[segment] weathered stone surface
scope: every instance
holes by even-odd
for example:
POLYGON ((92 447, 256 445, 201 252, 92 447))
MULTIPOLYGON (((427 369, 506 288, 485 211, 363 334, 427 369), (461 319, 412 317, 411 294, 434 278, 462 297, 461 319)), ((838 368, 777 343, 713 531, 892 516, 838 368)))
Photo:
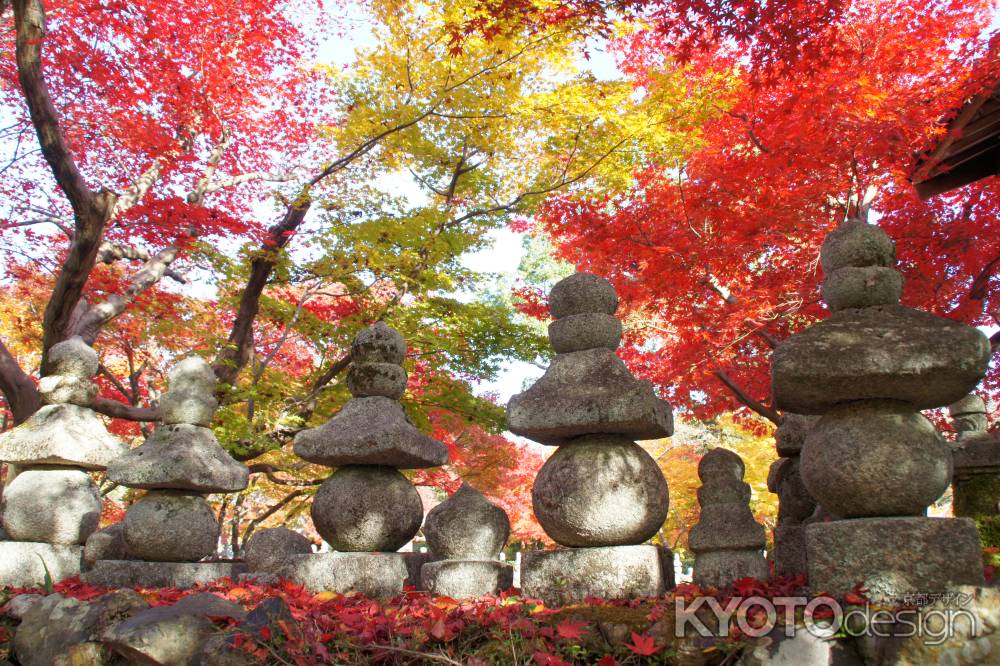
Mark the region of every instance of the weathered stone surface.
POLYGON ((979 539, 973 520, 962 518, 892 517, 888 518, 868 518, 809 524, 806 529, 806 542, 810 589, 836 595, 849 592, 859 583, 869 590, 869 597, 873 599, 888 599, 908 594, 941 592, 959 585, 983 585, 983 565, 979 539))
POLYGON ((405 469, 439 466, 447 462, 447 449, 445 445, 423 434, 412 424, 399 403, 387 397, 375 396, 363 398, 355 398, 347 402, 341 411, 322 426, 300 432, 295 438, 294 453, 309 462, 332 467, 347 465, 382 465, 405 469))
POLYGON ((89 602, 85 602, 55 594, 43 597, 25 613, 14 637, 13 645, 20 664, 24 666, 51 666, 55 664, 102 664, 106 661, 85 661, 80 659, 81 654, 99 654, 99 650, 87 650, 99 647, 97 641, 102 632, 117 622, 148 608, 147 602, 134 590, 116 590, 89 602))
POLYGON ((552 317, 556 319, 587 313, 596 313, 613 314, 617 310, 618 300, 613 287, 608 280, 590 273, 578 272, 558 282, 551 290, 549 296, 549 307, 552 317))
POLYGON ((769 575, 768 565, 762 553, 757 550, 720 550, 700 553, 696 557, 693 573, 693 582, 702 587, 725 588, 737 580, 748 577, 763 581, 768 579, 769 575))
POLYGON ((745 651, 738 662, 739 666, 866 666, 866 662, 858 653, 852 642, 848 640, 835 640, 814 635, 802 625, 796 627, 792 636, 785 636, 785 625, 779 625, 754 647, 745 651))
POLYGON ((836 311, 851 308, 859 308, 898 303, 901 297, 903 288, 903 277, 899 272, 891 268, 874 266, 866 267, 845 267, 828 274, 821 287, 822 298, 832 310, 836 311))
POLYGON ((805 525, 794 524, 792 525, 781 525, 774 528, 773 536, 774 540, 774 547, 771 553, 775 564, 775 574, 779 576, 788 576, 807 575, 807 559, 805 543, 805 525))
POLYGON ((63 375, 75 377, 82 379, 91 378, 97 374, 99 366, 99 359, 95 350, 85 343, 80 336, 74 336, 52 346, 47 355, 48 368, 47 375, 63 375))
POLYGON ((954 417, 969 414, 985 414, 987 411, 986 403, 981 397, 975 394, 969 394, 952 404, 948 408, 949 416, 954 417))
POLYGON ((631 545, 610 547, 560 549, 549 551, 527 551, 523 554, 521 580, 524 596, 541 599, 550 606, 581 602, 587 597, 599 597, 608 599, 649 597, 663 594, 665 590, 658 547, 650 545, 631 545))
POLYGON ((312 544, 304 535, 284 527, 262 529, 255 532, 246 543, 243 550, 243 559, 252 572, 273 569, 289 556, 300 554, 308 554, 312 552, 312 544))
POLYGON ((361 331, 355 338, 352 344, 351 353, 352 361, 356 363, 389 363, 401 366, 406 352, 406 344, 403 336, 383 322, 379 321, 361 331))
POLYGON ((669 404, 655 396, 651 382, 636 379, 613 351, 606 349, 593 349, 556 355, 543 376, 526 391, 512 397, 507 408, 508 427, 514 433, 544 444, 559 445, 574 437, 598 433, 620 434, 631 439, 645 440, 666 437, 673 433, 672 415, 669 404))
POLYGON ((673 589, 676 585, 675 577, 674 558, 674 552, 668 547, 664 545, 656 545, 660 556, 661 570, 665 589, 668 591, 673 589))
POLYGON ((167 425, 174 424, 189 424, 207 427, 211 424, 218 403, 215 397, 216 377, 209 364, 203 358, 192 356, 181 361, 170 370, 168 381, 168 390, 160 399, 160 410, 162 423, 167 425))
POLYGON ((65 375, 48 375, 39 381, 38 389, 45 404, 57 404, 68 403, 88 407, 92 404, 99 388, 89 378, 83 379, 65 375))
POLYGON ((312 592, 330 591, 339 593, 360 592, 371 597, 391 597, 402 593, 404 582, 409 576, 403 554, 382 552, 366 553, 332 552, 292 556, 275 573, 281 577, 289 579, 302 585, 312 592))
POLYGON ((851 219, 846 221, 826 237, 821 248, 821 263, 824 273, 828 275, 838 269, 846 267, 856 267, 875 266, 892 267, 895 262, 895 245, 891 238, 880 228, 857 219, 851 219))
POLYGON ((389 363, 369 363, 353 363, 348 373, 348 388, 353 397, 362 397, 381 396, 397 400, 404 394, 407 383, 407 375, 402 366, 389 363))
POLYGON ((423 565, 433 560, 433 555, 429 552, 402 552, 398 553, 403 557, 407 570, 407 576, 405 584, 412 586, 418 590, 423 590, 421 579, 421 572, 423 565))
POLYGON ((189 596, 170 606, 160 606, 142 611, 111 627, 102 634, 101 638, 116 653, 128 659, 133 663, 146 664, 161 664, 167 666, 187 666, 200 651, 203 643, 216 631, 210 617, 230 617, 241 621, 247 615, 240 606, 210 593, 202 593, 189 596))
POLYGON ((421 576, 422 588, 434 595, 450 597, 455 599, 480 597, 489 594, 494 594, 513 587, 513 566, 494 560, 443 560, 428 563, 423 566, 421 576))
POLYGON ((84 548, 83 556, 85 568, 92 568, 98 560, 125 560, 130 558, 124 538, 124 531, 122 523, 117 523, 96 531, 87 538, 84 548))
POLYGON ((87 473, 79 469, 58 467, 25 468, 4 490, 0 510, 5 531, 13 540, 43 542, 58 544, 82 544, 98 527, 101 511, 101 501, 96 485, 87 473))
POLYGON ((567 353, 595 348, 618 349, 622 333, 622 323, 613 315, 601 313, 583 313, 554 320, 548 325, 548 335, 552 348, 558 353, 567 353))
POLYGON ((560 447, 544 464, 534 483, 532 494, 534 512, 546 533, 558 543, 569 546, 610 546, 640 543, 653 536, 662 525, 667 513, 669 503, 667 485, 658 466, 645 450, 625 437, 613 435, 589 435, 574 440, 560 447))
POLYGON ((909 402, 918 409, 947 405, 965 396, 983 378, 989 359, 989 342, 978 329, 899 305, 887 305, 858 309, 843 310, 782 342, 774 352, 772 360, 772 386, 778 408, 802 414, 821 414, 842 402, 875 399, 891 399, 909 402))
POLYGON ((699 522, 689 531, 689 548, 698 554, 722 550, 759 550, 767 543, 763 526, 756 522, 749 507, 750 487, 742 480, 745 468, 741 458, 734 452, 721 448, 716 448, 705 454, 699 463, 698 473, 703 485, 697 490, 701 511, 699 522))
POLYGON ((290 640, 299 640, 302 635, 300 628, 287 605, 280 597, 270 597, 263 600, 259 605, 249 612, 245 620, 233 629, 225 633, 215 635, 203 644, 200 654, 194 661, 198 666, 256 666, 261 661, 236 646, 239 638, 251 637, 257 640, 265 628, 270 630, 272 636, 285 636, 286 632, 290 632, 290 640))
POLYGON ((953 464, 955 474, 1000 472, 1000 433, 984 433, 974 437, 963 439, 952 444, 953 464))
POLYGON ((780 425, 775 432, 776 447, 779 456, 790 457, 798 456, 804 443, 807 433, 818 421, 820 417, 786 413, 780 425))
POLYGON ((246 564, 239 562, 150 562, 138 560, 98 560, 92 568, 82 575, 82 579, 89 584, 112 588, 139 586, 145 588, 169 587, 181 589, 187 589, 199 584, 204 585, 225 577, 235 580, 247 572, 246 564))
POLYGON ((424 525, 424 535, 433 553, 439 558, 459 560, 483 560, 495 558, 506 544, 510 531, 509 519, 503 509, 492 503, 481 493, 464 482, 457 492, 429 512, 424 525))
POLYGON ((43 594, 27 593, 22 593, 11 598, 3 607, 3 613, 7 616, 19 620, 23 620, 28 611, 47 597, 43 594))
POLYGON ((800 458, 781 458, 773 463, 770 469, 768 479, 768 489, 779 496, 779 502, 778 525, 795 525, 800 524, 807 520, 814 512, 817 504, 806 488, 800 474, 800 458))
POLYGON ((161 425, 142 445, 109 463, 107 473, 110 480, 126 487, 146 489, 171 489, 210 493, 238 492, 248 486, 249 468, 230 457, 222 448, 209 428, 187 424, 161 425))
POLYGON ((109 434, 94 412, 87 408, 69 404, 45 405, 19 426, 0 434, 0 460, 19 465, 70 465, 93 470, 104 469, 108 463, 129 450, 124 444, 109 434))
POLYGON ((134 556, 144 560, 166 562, 197 561, 215 552, 220 530, 216 517, 204 498, 199 495, 175 491, 151 491, 129 508, 123 521, 124 537, 128 551, 134 556))
POLYGON ((340 468, 321 485, 314 498, 311 513, 315 527, 334 550, 351 552, 394 551, 410 541, 419 529, 423 518, 423 507, 419 494, 409 480, 392 467, 352 465, 340 468))
POLYGON ((59 545, 35 542, 2 541, 0 545, 0 586, 27 587, 43 587, 45 580, 45 567, 55 582, 78 575, 82 572, 83 547, 78 545, 59 545))
POLYGON ((931 423, 905 403, 886 401, 865 401, 842 405, 829 411, 809 433, 801 457, 801 475, 809 494, 828 510, 843 518, 885 515, 919 515, 947 489, 952 477, 952 461, 949 447, 931 423))

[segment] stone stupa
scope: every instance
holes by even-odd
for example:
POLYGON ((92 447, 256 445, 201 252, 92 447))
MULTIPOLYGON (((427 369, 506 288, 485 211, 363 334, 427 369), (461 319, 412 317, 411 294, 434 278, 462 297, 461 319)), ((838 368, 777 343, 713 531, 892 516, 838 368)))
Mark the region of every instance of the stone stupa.
POLYGON ((510 432, 559 448, 545 463, 535 481, 532 494, 534 513, 546 533, 564 548, 524 553, 521 582, 525 594, 553 603, 569 603, 592 597, 617 598, 655 596, 666 590, 664 567, 673 570, 672 553, 653 545, 642 545, 661 528, 669 507, 666 481, 653 458, 633 440, 661 438, 673 434, 670 405, 656 396, 650 382, 635 378, 616 354, 623 328, 614 314, 619 302, 609 281, 589 273, 576 273, 553 286, 549 301, 553 321, 549 326, 549 339, 556 353, 544 375, 531 387, 511 399, 506 412, 510 432))
POLYGON ((769 471, 767 482, 769 491, 779 496, 777 523, 773 531, 774 546, 770 554, 774 564, 774 573, 779 576, 803 576, 807 574, 806 559, 805 534, 806 525, 812 521, 818 505, 810 495, 801 477, 800 462, 801 449, 809 429, 818 421, 817 417, 786 413, 775 434, 777 452, 780 458, 773 463, 769 471))
POLYGON ((827 237, 820 253, 825 276, 821 292, 833 315, 781 343, 773 354, 772 383, 777 407, 796 413, 823 415, 806 437, 801 454, 801 475, 807 489, 821 507, 839 519, 807 525, 806 531, 808 583, 813 590, 842 595, 861 583, 873 598, 889 598, 912 593, 936 593, 958 585, 983 585, 983 569, 979 538, 972 520, 926 517, 926 508, 943 494, 952 479, 952 455, 948 444, 919 410, 949 405, 968 394, 984 376, 991 351, 986 337, 975 328, 900 305, 903 277, 893 269, 896 248, 882 229, 851 219, 827 237))
POLYGON ((19 467, 4 489, 0 514, 8 541, 0 541, 0 586, 41 586, 47 572, 55 582, 78 574, 82 571, 83 543, 98 527, 102 506, 98 489, 88 472, 104 469, 113 459, 127 451, 127 447, 111 435, 90 407, 98 391, 92 380, 99 366, 97 353, 78 336, 52 346, 48 354, 49 373, 40 380, 39 390, 45 404, 22 424, 0 435, 0 461, 19 467))

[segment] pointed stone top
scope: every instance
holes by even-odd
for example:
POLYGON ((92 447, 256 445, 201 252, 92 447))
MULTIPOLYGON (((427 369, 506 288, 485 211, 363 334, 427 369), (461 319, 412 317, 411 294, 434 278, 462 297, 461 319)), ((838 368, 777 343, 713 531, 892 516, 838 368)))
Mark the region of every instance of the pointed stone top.
POLYGON ((845 222, 826 237, 821 248, 821 262, 824 273, 828 275, 838 269, 846 267, 892 267, 895 262, 895 245, 889 236, 880 228, 857 219, 852 219, 845 222))
POLYGON ((99 366, 98 356, 95 350, 85 343, 81 337, 75 336, 51 346, 48 353, 49 375, 59 375, 89 380, 97 374, 99 366))
POLYGON ((161 398, 160 403, 161 419, 164 424, 190 424, 206 427, 210 425, 218 404, 214 394, 217 381, 214 372, 205 360, 197 356, 189 356, 174 365, 169 374, 168 390, 161 398))
POLYGON ((510 530, 509 520, 504 510, 491 502, 480 492, 464 481, 458 491, 429 512, 424 527, 424 533, 432 552, 439 558, 456 560, 485 559, 495 559, 506 543, 510 530))
POLYGON ((406 343, 402 335, 380 320, 374 324, 360 331, 353 341, 351 350, 352 362, 357 363, 385 363, 401 365, 406 354, 406 343))
POLYGON ((986 403, 981 397, 975 394, 970 394, 948 406, 949 415, 953 417, 968 414, 983 414, 987 413, 986 403))
POLYGON ((549 307, 551 315, 557 319, 574 315, 596 313, 613 315, 617 309, 618 301, 614 288, 608 280, 590 273, 578 272, 558 282, 551 290, 549 296, 549 307))
POLYGON ((702 483, 714 482, 719 479, 732 480, 742 482, 745 469, 744 463, 738 454, 723 448, 715 448, 704 455, 698 465, 698 474, 702 483))

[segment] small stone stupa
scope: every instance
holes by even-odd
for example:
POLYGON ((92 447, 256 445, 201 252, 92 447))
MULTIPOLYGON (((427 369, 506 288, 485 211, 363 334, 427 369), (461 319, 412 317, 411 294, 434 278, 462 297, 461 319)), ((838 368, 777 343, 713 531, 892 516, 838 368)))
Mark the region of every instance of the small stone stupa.
POLYGON ((300 432, 295 438, 294 452, 311 463, 338 468, 318 489, 311 508, 312 519, 319 534, 336 552, 292 556, 273 572, 292 579, 315 591, 362 592, 371 597, 393 596, 402 592, 408 573, 404 554, 395 552, 414 537, 423 522, 423 505, 417 490, 399 470, 440 466, 448 461, 446 445, 421 433, 410 421, 399 401, 405 390, 407 377, 402 365, 407 345, 401 335, 380 321, 361 332, 353 341, 348 386, 353 398, 324 425, 300 432))
POLYGON ((840 595, 864 584, 872 598, 885 598, 914 593, 936 593, 957 585, 983 584, 982 554, 974 523, 970 519, 926 518, 925 509, 943 493, 952 479, 952 456, 948 444, 919 410, 949 405, 966 395, 983 378, 991 353, 987 338, 975 328, 899 305, 903 278, 893 269, 895 246, 882 229, 851 219, 827 237, 820 252, 825 278, 821 292, 833 315, 781 343, 773 354, 772 383, 777 407, 794 413, 824 415, 806 436, 801 455, 801 476, 811 496, 838 520, 807 525, 808 583, 812 589, 840 595))
POLYGON ((987 408, 984 400, 975 394, 971 394, 949 407, 949 413, 953 420, 956 437, 953 447, 953 512, 955 516, 971 518, 976 521, 984 548, 1000 548, 1000 435, 988 432, 987 408))
POLYGON ((467 483, 463 483, 459 490, 428 513, 424 529, 424 533, 435 561, 424 564, 421 569, 422 588, 434 594, 456 598, 477 597, 509 589, 513 584, 513 567, 497 559, 510 534, 509 519, 504 511, 467 483))
POLYGON ((805 525, 810 521, 817 507, 815 500, 811 497, 802 480, 800 470, 800 453, 808 430, 817 422, 819 418, 786 413, 775 434, 776 446, 780 458, 771 465, 768 477, 768 489, 779 496, 777 524, 773 532, 774 546, 771 554, 775 567, 775 574, 781 576, 806 575, 805 525))
POLYGON ((701 511, 699 521, 689 532, 689 548, 696 554, 693 572, 693 582, 703 587, 723 588, 740 579, 748 577, 765 581, 769 575, 768 566, 762 551, 766 543, 765 528, 755 520, 749 506, 751 487, 743 481, 745 466, 739 455, 726 449, 716 448, 705 454, 698 465, 698 475, 702 482, 697 494, 701 511))
POLYGON ((143 444, 111 462, 107 470, 108 478, 121 486, 149 491, 129 508, 122 522, 124 545, 132 560, 98 560, 84 577, 89 583, 109 586, 184 587, 242 573, 246 567, 229 562, 197 562, 215 553, 220 533, 220 526, 213 511, 205 499, 206 494, 237 492, 247 487, 249 472, 246 466, 232 459, 218 443, 210 427, 217 405, 215 397, 216 378, 208 362, 193 356, 180 361, 170 372, 168 390, 160 399, 161 424, 143 444))
POLYGON ((38 384, 45 405, 17 427, 0 435, 0 461, 19 466, 19 473, 7 482, 0 507, 3 529, 10 540, 0 542, 0 586, 41 586, 45 580, 46 568, 54 581, 80 574, 82 567, 83 543, 98 528, 101 512, 101 502, 98 488, 87 472, 105 468, 109 462, 126 451, 127 447, 109 433, 90 407, 98 391, 92 380, 99 368, 97 353, 78 336, 52 346, 48 355, 49 372, 38 384))
POLYGON ((577 273, 557 283, 550 293, 550 310, 554 320, 549 327, 549 339, 556 353, 545 373, 533 386, 510 400, 506 414, 510 431, 538 442, 559 447, 541 469, 535 481, 532 495, 534 512, 545 532, 565 549, 526 552, 522 567, 523 593, 553 603, 569 603, 589 597, 617 598, 655 596, 665 592, 664 566, 672 570, 672 553, 653 545, 641 545, 660 529, 668 511, 668 485, 655 461, 634 440, 661 438, 673 434, 670 405, 656 396, 650 382, 635 378, 616 354, 623 328, 614 315, 619 301, 609 281, 589 273, 577 273))

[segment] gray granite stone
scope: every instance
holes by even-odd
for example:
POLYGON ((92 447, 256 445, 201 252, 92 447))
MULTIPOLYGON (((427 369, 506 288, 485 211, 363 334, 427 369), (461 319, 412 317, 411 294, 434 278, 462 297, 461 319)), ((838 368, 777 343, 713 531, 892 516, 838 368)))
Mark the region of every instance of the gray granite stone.
POLYGON ((781 458, 773 463, 769 471, 768 484, 768 489, 779 496, 779 502, 778 525, 794 525, 801 524, 809 518, 814 512, 817 504, 806 488, 800 473, 800 458, 781 458))
POLYGON ((117 523, 96 531, 88 537, 85 544, 83 557, 86 569, 92 568, 100 560, 125 560, 130 558, 124 538, 124 531, 122 523, 117 523))
POLYGON ((31 593, 22 593, 14 596, 3 606, 3 612, 6 616, 19 620, 23 620, 28 611, 43 600, 52 595, 48 595, 31 593))
POLYGON ((93 411, 87 408, 69 404, 45 405, 19 426, 0 434, 0 460, 17 465, 70 465, 86 469, 98 470, 103 469, 113 460, 129 450, 125 445, 110 434, 93 411))
POLYGON ((381 466, 351 465, 340 468, 320 486, 314 497, 311 512, 315 528, 334 550, 352 552, 395 551, 412 539, 419 529, 423 519, 422 501, 415 487, 397 469, 381 466))
POLYGON ((73 404, 89 408, 98 392, 98 388, 89 378, 83 379, 65 375, 49 375, 40 379, 38 389, 44 403, 49 404, 73 404))
POLYGON ((542 599, 547 606, 554 606, 581 602, 588 597, 598 597, 607 599, 636 598, 659 596, 665 592, 659 547, 651 545, 629 545, 609 547, 560 549, 549 551, 525 551, 522 560, 521 584, 524 596, 542 599))
POLYGON ((553 320, 548 327, 548 335, 552 348, 558 353, 567 353, 596 348, 615 350, 619 347, 622 334, 622 326, 619 320, 612 315, 601 313, 584 313, 553 320))
POLYGON ((352 343, 351 354, 353 363, 389 363, 401 366, 406 352, 406 344, 403 336, 383 322, 379 321, 359 332, 352 343))
POLYGON ((782 342, 774 351, 772 359, 772 387, 778 408, 802 414, 821 414, 842 402, 877 399, 909 401, 917 410, 947 405, 965 396, 984 376, 990 356, 988 340, 978 329, 899 305, 886 305, 859 309, 843 310, 782 342))
POLYGON ((798 456, 804 443, 807 433, 818 421, 820 417, 786 413, 775 433, 776 447, 779 456, 790 457, 798 456))
POLYGON ((456 599, 480 597, 489 594, 496 594, 513 586, 513 566, 495 560, 444 560, 426 563, 422 569, 422 588, 434 595, 450 597, 456 599))
POLYGON ((0 586, 27 587, 41 587, 45 584, 46 567, 53 581, 57 582, 80 574, 83 567, 83 546, 75 545, 60 545, 36 542, 2 541, 0 545, 0 586))
POLYGON ((507 408, 508 427, 514 433, 544 444, 559 445, 575 437, 600 433, 617 434, 639 440, 667 437, 673 433, 672 413, 668 404, 656 396, 650 382, 636 379, 613 351, 606 349, 591 349, 567 354, 557 354, 543 376, 527 390, 512 397, 507 408))
POLYGON ((774 546, 771 552, 775 566, 774 571, 777 576, 807 576, 807 559, 805 541, 805 535, 806 525, 794 524, 792 525, 780 525, 774 528, 773 536, 774 540, 774 546))
POLYGON ((274 573, 302 585, 311 592, 330 591, 340 593, 359 592, 373 598, 393 597, 402 593, 404 584, 409 575, 403 554, 382 552, 364 553, 331 552, 292 556, 274 573))
POLYGON ((856 267, 875 266, 892 267, 895 262, 895 245, 891 238, 880 228, 857 219, 851 219, 846 221, 826 237, 821 248, 821 262, 824 273, 828 275, 838 269, 845 267, 856 267))
POLYGON ((407 383, 407 375, 402 366, 389 363, 368 363, 352 363, 348 373, 348 388, 353 397, 362 397, 381 396, 396 400, 403 396, 407 383))
POLYGON ((590 273, 578 272, 558 282, 551 290, 549 296, 549 309, 553 318, 558 319, 578 314, 595 313, 614 314, 617 309, 618 301, 614 288, 608 280, 590 273))
POLYGON ((281 564, 284 559, 292 555, 312 553, 312 542, 300 533, 284 527, 262 529, 254 532, 244 546, 243 551, 244 560, 251 571, 265 571, 270 570, 281 564))
POLYGON ((184 490, 205 493, 222 493, 237 492, 247 487, 249 476, 248 468, 235 460, 222 448, 209 428, 187 424, 161 425, 142 445, 109 463, 107 471, 109 480, 130 488, 184 490))
POLYGON ((958 585, 983 585, 983 562, 979 538, 974 521, 964 518, 891 517, 843 520, 807 525, 806 542, 810 589, 816 593, 823 592, 835 595, 851 592, 859 583, 869 590, 868 597, 874 599, 889 599, 903 595, 921 593, 930 594, 943 592, 958 585))
POLYGON ((54 467, 27 468, 5 487, 0 508, 4 530, 13 540, 44 542, 56 544, 82 544, 98 527, 101 511, 101 502, 97 486, 87 473, 76 468, 54 467))
POLYGON ((949 416, 954 417, 969 414, 983 414, 987 413, 987 409, 986 404, 982 397, 972 393, 970 393, 948 407, 949 416))
POLYGON ((1000 472, 1000 433, 982 433, 977 436, 961 440, 952 444, 953 464, 955 475, 1000 472))
POLYGON ((74 377, 80 379, 88 379, 93 377, 97 374, 99 367, 99 358, 93 348, 86 344, 80 336, 74 336, 52 346, 47 355, 48 370, 47 375, 60 375, 74 377))
POLYGON ((429 552, 401 552, 397 554, 402 556, 407 569, 407 577, 404 584, 411 586, 417 590, 423 590, 421 579, 421 571, 424 564, 433 561, 433 555, 429 552))
POLYGON ((309 462, 332 467, 347 465, 382 465, 405 469, 439 466, 447 462, 447 449, 445 445, 423 434, 411 422, 398 402, 386 397, 375 396, 363 398, 355 398, 347 402, 341 411, 323 425, 300 432, 295 438, 294 453, 309 462))
POLYGON ((719 550, 709 552, 699 553, 696 557, 693 572, 693 582, 703 588, 713 587, 720 589, 729 586, 738 580, 748 577, 762 581, 766 581, 770 575, 767 563, 761 552, 752 550, 719 550))
POLYGON ((467 483, 463 483, 457 492, 431 510, 427 515, 423 531, 432 552, 439 558, 459 560, 483 560, 495 558, 506 544, 510 531, 509 519, 503 509, 492 503, 481 493, 467 483))
POLYGON ((547 534, 560 544, 573 547, 594 546, 614 546, 641 543, 653 536, 666 519, 669 503, 667 485, 658 466, 645 450, 625 437, 614 435, 591 435, 581 437, 563 445, 545 462, 534 483, 532 497, 534 513, 547 534))
POLYGON ((89 584, 112 588, 129 587, 157 588, 166 587, 186 589, 199 585, 203 585, 227 577, 234 581, 247 572, 247 564, 239 562, 159 562, 135 560, 109 560, 97 560, 93 567, 80 577, 89 584))
POLYGON ((950 448, 930 422, 906 403, 886 401, 865 401, 845 404, 829 411, 809 433, 801 457, 801 475, 809 494, 828 510, 843 518, 885 515, 923 515, 925 508, 939 498, 952 480, 952 462, 950 448))
POLYGON ((162 424, 188 424, 206 427, 210 426, 218 403, 214 395, 217 381, 216 377, 210 365, 202 357, 190 356, 177 363, 170 371, 168 379, 168 389, 160 399, 159 405, 162 424))
POLYGON ((821 295, 831 310, 836 311, 851 308, 859 308, 898 303, 901 297, 903 288, 903 276, 893 268, 874 266, 867 267, 846 267, 838 269, 827 275, 821 287, 821 295))
POLYGON ((215 553, 220 531, 220 527, 211 508, 202 496, 178 491, 150 491, 141 499, 129 507, 123 520, 124 536, 128 551, 134 556, 143 560, 162 562, 196 561, 215 553))

